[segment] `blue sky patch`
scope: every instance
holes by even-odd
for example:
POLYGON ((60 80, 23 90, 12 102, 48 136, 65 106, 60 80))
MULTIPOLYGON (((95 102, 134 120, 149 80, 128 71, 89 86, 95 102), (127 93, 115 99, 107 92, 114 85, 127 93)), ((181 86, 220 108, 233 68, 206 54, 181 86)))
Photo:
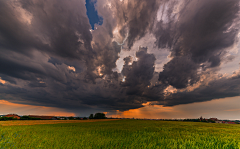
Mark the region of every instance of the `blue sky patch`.
POLYGON ((86 0, 86 6, 85 4, 87 11, 87 15, 89 19, 89 21, 93 30, 94 30, 94 24, 102 25, 103 21, 103 18, 99 16, 97 11, 96 10, 94 5, 96 4, 96 1, 90 0, 86 0))

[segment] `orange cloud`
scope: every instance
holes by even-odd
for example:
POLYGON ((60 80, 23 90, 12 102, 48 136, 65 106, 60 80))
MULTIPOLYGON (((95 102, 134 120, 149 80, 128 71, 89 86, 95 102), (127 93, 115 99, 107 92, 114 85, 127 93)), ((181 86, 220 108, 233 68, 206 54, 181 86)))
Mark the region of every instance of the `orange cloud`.
POLYGON ((109 117, 124 118, 135 118, 164 119, 175 119, 194 118, 198 118, 201 116, 205 118, 218 117, 216 118, 223 119, 239 119, 239 115, 240 111, 239 107, 240 103, 240 96, 236 96, 238 97, 234 97, 219 99, 212 100, 210 101, 202 102, 187 104, 179 105, 171 107, 165 107, 162 105, 152 105, 151 102, 145 103, 142 105, 145 106, 137 109, 132 109, 125 111, 122 112, 118 110, 114 112, 111 112, 107 113, 108 118, 109 117))
POLYGON ((1 76, 0 78, 0 82, 1 84, 5 84, 6 82, 6 81, 1 79, 1 76))
POLYGON ((148 102, 143 104, 144 107, 136 109, 132 109, 122 112, 118 110, 117 110, 115 114, 108 113, 107 116, 112 117, 132 118, 163 118, 163 117, 166 118, 164 114, 165 113, 170 112, 176 112, 173 107, 165 107, 162 105, 151 105, 151 102, 148 102))
POLYGON ((68 112, 62 109, 53 107, 37 106, 22 104, 13 103, 5 100, 0 100, 0 106, 1 112, 0 114, 16 113, 20 115, 43 115, 60 116, 75 116, 75 114, 70 112, 68 112))

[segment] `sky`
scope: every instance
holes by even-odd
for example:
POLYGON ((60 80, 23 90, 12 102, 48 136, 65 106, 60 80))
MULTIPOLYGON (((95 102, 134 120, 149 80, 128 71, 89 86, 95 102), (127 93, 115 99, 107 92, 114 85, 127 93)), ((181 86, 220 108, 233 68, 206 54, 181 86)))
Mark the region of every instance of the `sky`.
POLYGON ((49 1, 31 0, 0 0, 0 114, 16 113, 20 115, 36 114, 41 115, 72 116, 88 116, 92 113, 103 112, 109 117, 175 119, 176 118, 197 118, 201 116, 208 118, 213 117, 224 119, 240 119, 240 72, 239 66, 240 62, 240 34, 239 30, 240 8, 239 0, 122 0, 53 0, 49 1))

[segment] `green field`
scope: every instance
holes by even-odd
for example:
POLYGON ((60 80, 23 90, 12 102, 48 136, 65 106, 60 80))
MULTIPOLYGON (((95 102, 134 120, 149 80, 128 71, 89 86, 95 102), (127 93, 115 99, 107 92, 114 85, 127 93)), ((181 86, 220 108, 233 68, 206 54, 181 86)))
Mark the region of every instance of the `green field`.
POLYGON ((0 149, 17 148, 44 148, 48 149, 53 148, 67 148, 72 149, 81 148, 85 149, 90 148, 97 148, 101 149, 112 148, 157 148, 199 148, 206 149, 210 148, 217 149, 229 149, 240 148, 240 125, 220 124, 211 123, 191 122, 158 121, 142 120, 119 120, 115 121, 92 122, 78 123, 48 124, 36 125, 0 126, 0 149))

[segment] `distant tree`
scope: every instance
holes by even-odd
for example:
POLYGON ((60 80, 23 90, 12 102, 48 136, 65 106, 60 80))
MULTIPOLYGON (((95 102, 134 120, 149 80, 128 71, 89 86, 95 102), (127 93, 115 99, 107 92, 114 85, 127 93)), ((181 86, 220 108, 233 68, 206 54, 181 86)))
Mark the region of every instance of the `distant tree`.
POLYGON ((215 121, 210 119, 208 119, 207 122, 214 123, 215 123, 215 121))
POLYGON ((93 114, 90 114, 89 119, 93 119, 94 118, 93 114))
POLYGON ((106 117, 104 113, 97 113, 94 115, 94 119, 106 119, 106 117))
POLYGON ((13 120, 17 120, 17 118, 11 117, 2 117, 1 116, 0 121, 13 120))
POLYGON ((28 116, 23 116, 19 119, 22 120, 29 120, 31 118, 28 116))
POLYGON ((195 119, 194 122, 200 122, 200 119, 195 119))
POLYGON ((74 117, 70 116, 72 117, 68 117, 69 120, 74 120, 74 117))
POLYGON ((41 120, 41 118, 36 118, 28 116, 23 116, 19 119, 22 120, 41 120))
POLYGON ((87 117, 83 117, 83 120, 87 120, 88 118, 87 117))

